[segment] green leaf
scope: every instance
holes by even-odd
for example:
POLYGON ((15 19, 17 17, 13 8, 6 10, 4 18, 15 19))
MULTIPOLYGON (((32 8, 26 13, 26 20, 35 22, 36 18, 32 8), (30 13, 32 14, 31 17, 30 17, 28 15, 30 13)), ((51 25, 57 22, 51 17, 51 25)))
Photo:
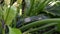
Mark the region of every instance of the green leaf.
POLYGON ((44 34, 52 34, 53 31, 56 30, 56 27, 48 31, 43 33, 44 34))
POLYGON ((3 13, 2 6, 0 6, 0 21, 2 18, 3 13))
POLYGON ((11 8, 6 8, 6 9, 3 14, 4 14, 4 20, 6 24, 6 25, 10 25, 12 21, 16 15, 17 11, 17 8, 14 6, 9 7, 11 8))
POLYGON ((31 29, 26 32, 34 32, 39 30, 46 29, 48 27, 53 26, 59 24, 57 23, 48 23, 48 24, 41 26, 40 27, 31 29))
POLYGON ((47 4, 48 6, 48 3, 52 0, 31 0, 25 3, 28 4, 28 8, 27 6, 25 10, 27 10, 25 12, 27 16, 29 16, 38 15, 42 10, 43 12, 43 8, 44 9, 47 4))
POLYGON ((60 16, 60 1, 57 1, 50 4, 50 6, 47 7, 47 10, 50 13, 54 15, 60 16), (51 6, 52 4, 54 4, 53 6, 51 6), (54 3, 55 3, 55 4, 54 3))
POLYGON ((48 23, 57 22, 58 23, 57 28, 58 26, 57 30, 58 28, 60 32, 60 19, 59 18, 55 19, 57 18, 53 19, 47 19, 41 20, 34 22, 31 23, 21 27, 20 28, 22 31, 33 27, 36 26, 48 23))
POLYGON ((2 27, 2 23, 0 21, 0 29, 2 27))
POLYGON ((22 34, 22 32, 18 29, 9 27, 9 34, 22 34))

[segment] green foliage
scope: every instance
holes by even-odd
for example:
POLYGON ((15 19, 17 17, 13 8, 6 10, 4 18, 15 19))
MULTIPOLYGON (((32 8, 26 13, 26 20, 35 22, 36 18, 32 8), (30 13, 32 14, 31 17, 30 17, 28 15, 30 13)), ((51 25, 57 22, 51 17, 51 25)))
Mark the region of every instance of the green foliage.
POLYGON ((26 16, 31 16, 38 15, 42 10, 43 12, 43 8, 44 9, 47 4, 48 6, 48 3, 52 0, 30 0, 30 5, 26 10, 25 12, 26 16), (36 3, 36 1, 37 1, 37 2, 36 3))
POLYGON ((17 8, 13 6, 11 6, 11 7, 6 9, 6 11, 4 11, 4 19, 6 24, 9 25, 13 22, 12 21, 16 15, 17 11, 17 8))
MULTIPOLYGON (((8 30, 8 32, 7 33, 9 33, 9 34, 33 34, 33 33, 36 33, 37 34, 37 32, 40 34, 40 32, 38 32, 39 30, 44 30, 45 29, 46 30, 46 29, 49 29, 49 31, 43 32, 43 34, 52 34, 52 32, 55 30, 56 31, 60 32, 60 12, 59 12, 60 11, 59 9, 60 9, 60 5, 59 4, 60 4, 60 2, 54 0, 28 0, 29 1, 25 0, 26 3, 26 5, 24 6, 21 5, 21 4, 23 0, 21 0, 21 3, 19 2, 19 0, 17 0, 17 2, 15 7, 15 3, 14 4, 11 4, 11 6, 9 5, 10 7, 9 7, 4 4, 4 6, 0 6, 0 30, 3 34, 5 34, 5 30, 8 30), (56 2, 53 6, 50 6, 50 4, 49 4, 51 1, 55 1, 56 2), (20 12, 19 12, 20 11, 19 9, 22 9, 23 10, 24 9, 24 13, 22 15, 19 14, 20 12), (19 25, 22 25, 19 28, 15 27, 19 25), (24 22, 27 20, 27 22, 29 21, 31 21, 31 22, 28 23, 24 22), (39 14, 43 16, 37 16, 37 15, 39 15, 39 14), (19 5, 18 7, 16 7, 17 5, 19 5), (29 17, 27 19, 25 17, 29 17), (50 29, 48 27, 52 27, 50 29), (37 16, 36 18, 35 16, 37 16), (47 17, 45 18, 45 16, 47 17), (16 25, 18 23, 18 25, 16 25), (7 26, 9 26, 8 28, 7 26), (52 26, 54 26, 54 28, 52 26), (44 15, 46 15, 44 16, 44 15), (30 18, 30 17, 32 17, 30 18), (42 17, 40 18, 40 17, 42 17), (56 18, 56 17, 58 17, 56 18), (32 21, 34 21, 32 22, 32 21), (20 4, 20 5, 19 4, 20 4), (22 8, 21 7, 22 7, 22 8), (24 7, 24 8, 23 8, 24 7), (43 15, 42 14, 43 14, 43 15), (23 16, 23 17, 22 17, 23 16), (59 18, 58 18, 59 17, 59 18), (36 20, 35 19, 36 19, 36 20), (38 19, 38 20, 37 19, 38 19), (35 21, 34 20, 35 20, 35 21), (36 20, 37 20, 37 21, 36 20), (15 26, 14 25, 15 25, 15 26)), ((12 3, 13 1, 11 1, 12 3)))
POLYGON ((9 27, 9 34, 22 34, 20 30, 18 29, 13 28, 9 27))
MULTIPOLYGON (((21 27, 21 30, 25 30, 35 26, 42 25, 42 24, 47 24, 47 23, 57 22, 59 25, 60 19, 45 19, 45 20, 37 21, 37 22, 34 22, 29 24, 21 27)), ((50 26, 53 25, 51 24, 50 26)), ((58 26, 59 27, 60 25, 58 26)), ((59 29, 60 29, 60 28, 59 29)))
POLYGON ((60 16, 60 1, 56 1, 52 3, 50 5, 52 5, 53 4, 53 5, 54 6, 50 6, 53 8, 47 8, 47 11, 53 14, 54 15, 60 16), (56 4, 54 4, 53 3, 54 3, 56 4))

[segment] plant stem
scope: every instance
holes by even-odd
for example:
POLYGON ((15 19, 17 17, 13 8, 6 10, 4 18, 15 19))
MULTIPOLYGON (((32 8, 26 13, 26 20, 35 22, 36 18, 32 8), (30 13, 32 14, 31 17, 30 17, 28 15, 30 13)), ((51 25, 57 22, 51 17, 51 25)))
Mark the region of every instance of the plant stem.
POLYGON ((58 24, 56 23, 52 23, 50 24, 49 24, 36 28, 28 30, 27 32, 33 32, 46 28, 50 26, 53 26, 58 24))
POLYGON ((29 28, 40 25, 48 23, 50 23, 54 22, 59 24, 58 27, 60 24, 59 21, 60 23, 60 18, 56 18, 58 19, 46 19, 34 22, 31 23, 21 27, 20 29, 23 30, 29 29, 29 28))

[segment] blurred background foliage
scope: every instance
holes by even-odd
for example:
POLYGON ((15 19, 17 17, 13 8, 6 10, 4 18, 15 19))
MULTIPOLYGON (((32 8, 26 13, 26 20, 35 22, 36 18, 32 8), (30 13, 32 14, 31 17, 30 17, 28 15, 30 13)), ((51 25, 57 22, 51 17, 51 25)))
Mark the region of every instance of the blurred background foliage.
POLYGON ((60 34, 60 0, 0 0, 0 34, 60 34))

